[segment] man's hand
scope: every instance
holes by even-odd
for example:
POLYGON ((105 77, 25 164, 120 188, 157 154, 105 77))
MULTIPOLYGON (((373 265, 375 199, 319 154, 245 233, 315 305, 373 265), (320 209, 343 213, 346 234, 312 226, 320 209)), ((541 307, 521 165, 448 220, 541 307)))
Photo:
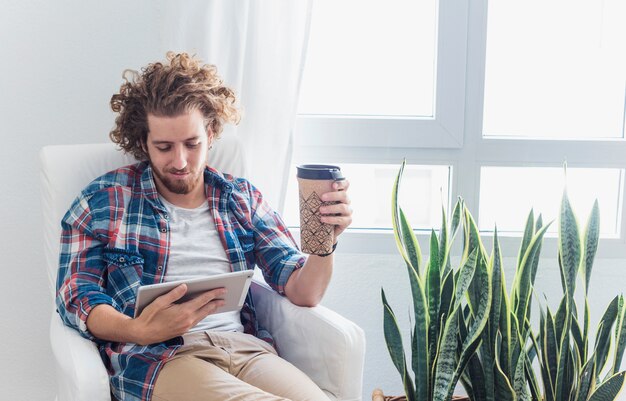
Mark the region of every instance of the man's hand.
MULTIPOLYGON (((309 255, 303 267, 294 271, 290 276, 285 286, 285 294, 290 301, 296 305, 312 307, 318 304, 322 298, 330 281, 334 256, 325 257, 309 255)), ((338 236, 352 223, 352 211, 347 193, 350 183, 346 180, 333 182, 333 191, 322 194, 321 199, 325 202, 339 202, 332 205, 322 206, 318 209, 321 215, 320 220, 324 223, 335 225, 334 235, 335 243, 338 236)))
POLYGON ((152 303, 145 307, 141 314, 131 322, 137 338, 136 343, 143 345, 161 342, 184 334, 192 328, 200 321, 210 314, 214 313, 219 307, 224 305, 225 301, 220 299, 226 292, 226 288, 220 288, 208 291, 186 302, 178 304, 174 303, 185 295, 187 287, 184 283, 169 292, 155 299, 152 303))
POLYGON ((350 207, 350 201, 347 192, 350 184, 348 180, 342 180, 340 181, 336 181, 332 184, 334 191, 322 194, 321 199, 325 202, 338 202, 337 204, 325 206, 321 206, 319 210, 321 215, 322 215, 320 220, 324 223, 335 225, 334 237, 336 242, 337 237, 352 223, 352 210, 350 207))

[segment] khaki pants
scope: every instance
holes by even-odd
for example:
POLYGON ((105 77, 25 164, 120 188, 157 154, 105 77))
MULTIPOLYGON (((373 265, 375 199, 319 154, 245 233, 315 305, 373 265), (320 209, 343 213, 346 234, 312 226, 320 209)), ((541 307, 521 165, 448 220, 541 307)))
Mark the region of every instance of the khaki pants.
POLYGON ((326 395, 303 373, 293 365, 279 357, 271 345, 251 335, 233 332, 199 332, 184 335, 184 344, 173 358, 164 365, 156 381, 152 399, 158 401, 271 401, 283 400, 304 401, 328 401, 326 395))

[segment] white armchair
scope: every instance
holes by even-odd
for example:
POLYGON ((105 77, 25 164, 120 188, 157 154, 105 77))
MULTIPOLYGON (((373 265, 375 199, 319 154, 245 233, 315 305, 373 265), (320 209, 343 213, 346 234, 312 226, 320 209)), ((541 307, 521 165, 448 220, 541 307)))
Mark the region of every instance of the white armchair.
MULTIPOLYGON (((56 365, 57 401, 110 401, 109 382, 107 373, 94 343, 81 337, 75 330, 64 325, 54 309, 54 299, 58 262, 61 218, 78 192, 94 178, 117 167, 136 162, 116 149, 112 143, 91 145, 66 145, 45 147, 40 151, 44 229, 44 241, 46 265, 51 291, 50 300, 53 310, 50 328, 50 340, 56 365)), ((365 343, 364 333, 357 325, 324 307, 304 308, 296 306, 270 289, 260 278, 255 280, 251 288, 260 323, 272 333, 281 356, 300 368, 333 400, 357 401, 361 398, 365 343)), ((216 169, 245 177, 244 158, 239 144, 235 138, 224 137, 217 142, 210 154, 210 163, 216 169)))

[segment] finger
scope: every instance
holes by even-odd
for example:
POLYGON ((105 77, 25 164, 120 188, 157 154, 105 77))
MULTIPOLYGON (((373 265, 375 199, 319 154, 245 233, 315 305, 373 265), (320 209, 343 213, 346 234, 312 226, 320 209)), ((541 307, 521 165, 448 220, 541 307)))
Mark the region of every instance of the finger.
POLYGON ((323 216, 328 215, 343 216, 347 216, 352 214, 351 208, 346 204, 333 204, 335 205, 321 206, 319 209, 320 214, 323 216))
POLYGON ((207 316, 214 313, 221 307, 225 305, 226 301, 221 299, 216 299, 211 301, 196 311, 196 317, 199 321, 203 319, 207 316))
POLYGON ((341 180, 338 180, 334 182, 333 181, 332 188, 336 191, 344 191, 348 189, 350 185, 349 181, 345 179, 341 180))
POLYGON ((185 295, 187 291, 187 284, 181 284, 173 289, 167 293, 155 299, 152 303, 160 306, 165 307, 170 305, 174 303, 185 295))
POLYGON ((197 310, 203 307, 207 304, 214 300, 220 299, 226 294, 227 290, 224 288, 217 288, 203 293, 196 297, 195 297, 184 304, 188 304, 191 309, 197 310))
POLYGON ((350 203, 349 197, 348 196, 346 192, 342 191, 339 191, 335 192, 329 192, 322 194, 321 199, 325 202, 333 202, 346 203, 350 203))
POLYGON ((352 217, 350 216, 321 216, 320 221, 326 224, 339 226, 345 228, 346 228, 350 225, 352 221, 352 217))

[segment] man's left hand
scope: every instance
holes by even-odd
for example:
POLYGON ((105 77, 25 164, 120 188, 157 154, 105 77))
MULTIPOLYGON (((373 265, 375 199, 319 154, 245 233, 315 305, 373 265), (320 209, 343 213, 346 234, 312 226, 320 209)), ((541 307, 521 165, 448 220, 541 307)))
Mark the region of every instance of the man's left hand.
POLYGON ((321 206, 319 210, 321 215, 321 221, 324 223, 335 225, 334 237, 336 242, 338 236, 352 223, 352 211, 347 193, 350 184, 348 180, 342 180, 340 181, 335 181, 332 185, 334 191, 322 194, 321 199, 325 202, 339 202, 333 205, 321 206))

